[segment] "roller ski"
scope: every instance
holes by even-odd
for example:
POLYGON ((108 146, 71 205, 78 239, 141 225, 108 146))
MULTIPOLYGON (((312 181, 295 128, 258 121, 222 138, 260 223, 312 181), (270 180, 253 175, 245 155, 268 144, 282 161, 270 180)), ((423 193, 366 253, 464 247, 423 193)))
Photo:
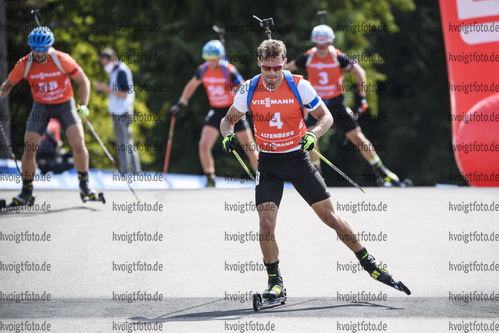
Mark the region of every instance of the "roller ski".
POLYGON ((402 181, 400 181, 399 177, 388 169, 380 162, 377 165, 373 166, 373 170, 377 178, 376 183, 381 187, 409 187, 414 186, 413 182, 407 178, 402 181))
POLYGON ((35 196, 32 196, 28 198, 20 198, 19 196, 13 198, 11 203, 9 204, 6 203, 6 200, 2 199, 0 201, 0 211, 3 210, 8 210, 15 207, 26 206, 33 206, 35 202, 35 196))
POLYGON ((265 291, 263 295, 259 293, 257 293, 253 294, 253 308, 255 311, 259 311, 262 307, 270 306, 278 304, 285 304, 287 299, 286 293, 286 289, 282 289, 280 296, 273 298, 265 297, 265 291))
POLYGON ((265 264, 267 269, 268 277, 268 286, 262 294, 257 293, 253 294, 253 309, 258 312, 262 307, 266 306, 270 306, 278 304, 285 304, 287 297, 286 290, 283 286, 283 281, 278 266, 279 261, 272 264, 265 264))
POLYGON ((374 257, 367 252, 364 247, 361 253, 357 256, 363 268, 368 272, 370 276, 376 280, 404 293, 411 296, 411 290, 400 281, 395 281, 392 276, 390 272, 387 268, 383 268, 382 265, 378 264, 374 257))
POLYGON ((7 210, 12 207, 27 206, 33 206, 35 201, 35 196, 33 196, 33 189, 32 182, 28 181, 23 181, 23 185, 21 193, 17 196, 12 198, 12 202, 8 205, 4 199, 0 200, 0 210, 5 209, 7 210))
POLYGON ((85 203, 88 201, 99 201, 105 204, 105 200, 103 192, 98 193, 94 190, 89 187, 88 178, 88 173, 83 174, 79 172, 80 188, 80 197, 83 203, 85 203))
POLYGON ((100 192, 98 193, 92 190, 91 191, 91 192, 86 193, 80 192, 80 196, 83 203, 86 203, 88 201, 99 201, 103 203, 104 204, 106 203, 103 192, 100 192))

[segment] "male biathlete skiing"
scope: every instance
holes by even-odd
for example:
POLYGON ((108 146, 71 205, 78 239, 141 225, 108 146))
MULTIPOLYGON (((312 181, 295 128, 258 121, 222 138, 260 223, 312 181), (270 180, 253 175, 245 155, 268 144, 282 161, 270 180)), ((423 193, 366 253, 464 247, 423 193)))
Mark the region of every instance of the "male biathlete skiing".
POLYGON ((80 117, 86 117, 90 113, 87 107, 90 90, 90 83, 83 70, 70 55, 53 49, 54 37, 53 33, 47 26, 41 26, 34 29, 28 36, 28 44, 33 51, 18 61, 6 80, 0 87, 0 100, 6 97, 21 79, 26 79, 30 85, 33 98, 33 106, 27 121, 24 139, 24 150, 22 158, 22 191, 18 196, 14 197, 11 206, 24 205, 33 200, 33 180, 36 169, 35 157, 42 137, 51 118, 57 118, 66 134, 74 153, 74 166, 78 173, 80 195, 91 200, 97 200, 97 193, 90 188, 88 176, 89 156, 85 145, 83 128, 80 117), (79 87, 80 105, 76 108, 70 78, 74 79, 79 87))
MULTIPOLYGON (((323 24, 314 28, 311 34, 311 41, 316 45, 285 66, 285 69, 292 71, 305 68, 307 72, 307 78, 331 112, 337 126, 353 144, 357 146, 364 159, 369 162, 377 178, 377 184, 381 186, 406 186, 401 183, 398 176, 385 167, 371 142, 365 137, 357 121, 350 115, 344 102, 343 89, 343 72, 348 71, 356 76, 359 97, 356 102, 355 112, 359 113, 366 112, 368 105, 366 99, 366 75, 364 69, 357 63, 353 61, 345 54, 332 46, 335 36, 331 27, 323 24)), ((306 120, 307 129, 312 130, 317 122, 316 118, 308 116, 306 120)), ((312 163, 320 169, 320 158, 315 154, 311 154, 312 163)))
POLYGON ((311 163, 307 150, 312 150, 321 136, 329 129, 333 122, 331 114, 322 100, 308 81, 283 69, 286 63, 286 47, 282 41, 270 39, 262 42, 258 49, 258 64, 261 69, 261 74, 244 83, 238 91, 227 115, 221 120, 220 129, 224 138, 222 143, 224 151, 231 152, 236 148, 236 139, 233 133, 235 124, 249 111, 253 114, 255 135, 259 151, 258 168, 256 178, 256 205, 259 216, 260 245, 268 275, 268 285, 263 294, 265 299, 275 299, 283 295, 283 281, 279 268, 279 251, 275 236, 276 219, 283 192, 283 181, 289 181, 312 208, 324 223, 335 230, 346 246, 353 251, 364 269, 374 278, 399 290, 410 293, 401 282, 394 282, 389 272, 381 267, 360 242, 353 227, 335 211, 332 199, 321 176, 311 163), (318 121, 313 131, 307 131, 303 120, 305 107, 318 121))
MULTIPOLYGON (((207 116, 203 127, 199 144, 199 154, 202 166, 207 179, 207 187, 215 187, 215 168, 213 156, 211 151, 214 143, 219 134, 219 127, 221 119, 225 116, 229 108, 233 102, 235 89, 239 88, 243 80, 235 66, 222 59, 225 53, 224 45, 218 40, 211 40, 205 44, 202 50, 202 57, 207 61, 197 67, 195 74, 186 85, 177 104, 171 108, 171 112, 177 113, 185 107, 199 85, 203 84, 206 90, 211 108, 207 116)), ((257 150, 247 121, 245 120, 237 124, 235 129, 238 139, 243 146, 253 168, 256 170, 257 164, 257 150)))

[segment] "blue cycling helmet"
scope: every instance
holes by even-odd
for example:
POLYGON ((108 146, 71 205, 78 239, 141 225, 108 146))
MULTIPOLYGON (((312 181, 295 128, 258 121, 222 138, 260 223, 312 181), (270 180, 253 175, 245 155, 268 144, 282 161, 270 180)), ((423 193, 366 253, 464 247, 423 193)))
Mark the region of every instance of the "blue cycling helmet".
POLYGON ((211 59, 216 59, 224 55, 224 47, 222 43, 218 40, 211 40, 204 45, 202 52, 202 58, 206 60, 211 59))
POLYGON ((52 31, 46 26, 41 26, 36 28, 29 34, 28 39, 28 45, 31 47, 48 47, 54 44, 54 36, 52 31))

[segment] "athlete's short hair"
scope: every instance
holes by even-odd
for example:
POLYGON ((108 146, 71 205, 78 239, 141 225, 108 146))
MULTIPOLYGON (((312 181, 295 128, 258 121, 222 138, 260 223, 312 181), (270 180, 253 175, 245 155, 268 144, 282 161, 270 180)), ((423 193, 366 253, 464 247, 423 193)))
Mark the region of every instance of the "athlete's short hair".
POLYGON ((276 58, 280 56, 284 59, 286 58, 286 46, 282 41, 273 39, 267 39, 262 42, 258 48, 258 56, 260 60, 267 60, 276 58))
POLYGON ((99 57, 99 61, 103 58, 105 58, 111 61, 113 61, 117 59, 117 55, 115 51, 114 50, 110 48, 106 48, 100 53, 99 57))

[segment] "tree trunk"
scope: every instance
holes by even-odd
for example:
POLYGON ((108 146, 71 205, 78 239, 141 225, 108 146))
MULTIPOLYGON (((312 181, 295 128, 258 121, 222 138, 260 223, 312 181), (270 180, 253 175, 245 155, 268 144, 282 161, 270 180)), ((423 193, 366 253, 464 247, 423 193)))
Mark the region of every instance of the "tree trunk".
MULTIPOLYGON (((7 27, 6 12, 6 0, 0 0, 0 84, 7 78, 8 74, 7 40, 7 32, 2 27, 7 27)), ((8 118, 9 112, 8 98, 5 98, 5 100, 0 101, 0 124, 4 132, 8 139, 9 143, 11 142, 10 135, 10 130, 8 118)), ((0 135, 0 158, 12 158, 7 147, 8 144, 5 140, 4 135, 0 135)))

